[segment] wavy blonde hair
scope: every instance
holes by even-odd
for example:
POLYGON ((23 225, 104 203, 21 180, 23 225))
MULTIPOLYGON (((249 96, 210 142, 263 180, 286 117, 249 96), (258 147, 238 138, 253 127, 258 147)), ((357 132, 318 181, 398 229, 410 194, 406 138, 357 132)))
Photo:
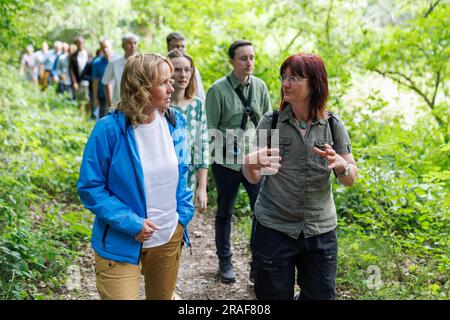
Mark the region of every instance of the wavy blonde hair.
POLYGON ((120 84, 120 101, 115 110, 123 112, 130 122, 132 126, 136 126, 146 120, 147 116, 142 112, 149 103, 151 99, 150 87, 160 85, 166 79, 162 79, 164 62, 169 66, 171 74, 173 73, 173 66, 169 59, 159 54, 149 53, 138 53, 129 57, 126 61, 120 84))

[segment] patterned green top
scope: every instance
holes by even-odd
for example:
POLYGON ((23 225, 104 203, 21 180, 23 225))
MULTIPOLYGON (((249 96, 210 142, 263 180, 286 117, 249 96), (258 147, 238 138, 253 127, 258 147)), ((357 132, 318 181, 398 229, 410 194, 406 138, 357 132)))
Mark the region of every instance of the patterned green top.
POLYGON ((192 190, 195 190, 196 185, 195 172, 200 168, 208 168, 209 160, 208 130, 206 113, 203 101, 196 97, 187 106, 180 106, 170 105, 182 113, 187 122, 187 128, 186 126, 188 140, 191 150, 188 178, 188 184, 192 190))

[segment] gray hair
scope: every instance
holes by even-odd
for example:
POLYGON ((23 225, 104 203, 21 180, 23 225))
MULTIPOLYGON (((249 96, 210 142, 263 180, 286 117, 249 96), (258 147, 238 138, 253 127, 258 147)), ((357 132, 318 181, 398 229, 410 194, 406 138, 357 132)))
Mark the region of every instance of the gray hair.
POLYGON ((132 33, 128 33, 122 37, 122 44, 124 44, 129 41, 131 40, 135 40, 137 42, 139 41, 139 37, 136 35, 132 33))

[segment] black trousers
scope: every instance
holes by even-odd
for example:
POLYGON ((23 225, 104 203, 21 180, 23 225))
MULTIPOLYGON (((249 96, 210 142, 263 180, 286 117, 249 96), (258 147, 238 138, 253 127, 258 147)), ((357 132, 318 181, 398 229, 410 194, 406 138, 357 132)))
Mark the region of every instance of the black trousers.
POLYGON ((297 283, 301 289, 300 300, 330 300, 335 299, 335 283, 337 268, 337 258, 338 246, 336 230, 305 239, 303 232, 298 239, 294 239, 278 231, 264 226, 255 220, 253 234, 252 249, 255 277, 254 289, 257 299, 292 300, 294 296, 295 268, 298 272, 297 283))
POLYGON ((234 206, 240 185, 242 183, 249 197, 251 209, 253 211, 254 207, 260 187, 260 184, 250 184, 241 172, 232 170, 221 165, 214 163, 212 165, 212 170, 216 185, 217 191, 217 212, 215 222, 215 237, 217 253, 219 259, 226 259, 232 256, 230 241, 232 215, 234 206))

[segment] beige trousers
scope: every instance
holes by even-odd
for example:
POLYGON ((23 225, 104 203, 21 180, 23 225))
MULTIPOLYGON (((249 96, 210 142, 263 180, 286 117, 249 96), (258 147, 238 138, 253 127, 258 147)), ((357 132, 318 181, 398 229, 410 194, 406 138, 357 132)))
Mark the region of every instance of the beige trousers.
POLYGON ((142 249, 139 265, 135 265, 127 263, 117 262, 103 258, 95 253, 96 267, 96 283, 101 299, 106 300, 139 300, 140 277, 141 273, 144 274, 146 299, 151 300, 169 300, 173 299, 179 267, 181 255, 181 246, 184 230, 182 225, 178 224, 176 231, 168 243, 155 247, 142 249))

